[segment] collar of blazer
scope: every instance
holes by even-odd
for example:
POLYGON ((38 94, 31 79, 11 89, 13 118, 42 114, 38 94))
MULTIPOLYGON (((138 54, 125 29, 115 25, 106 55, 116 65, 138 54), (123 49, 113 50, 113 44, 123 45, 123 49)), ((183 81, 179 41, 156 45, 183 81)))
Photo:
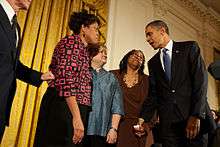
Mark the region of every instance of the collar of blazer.
POLYGON ((172 87, 176 87, 178 83, 178 75, 183 73, 180 72, 182 72, 181 70, 182 66, 181 68, 182 62, 182 58, 180 56, 182 55, 181 46, 176 42, 173 43, 172 56, 171 71, 171 76, 172 78, 171 83, 172 87))
POLYGON ((152 77, 154 77, 158 80, 156 81, 160 81, 163 86, 169 88, 170 83, 167 79, 164 71, 162 67, 162 64, 160 58, 160 51, 158 51, 152 59, 149 65, 149 68, 153 68, 152 69, 154 76, 152 77))

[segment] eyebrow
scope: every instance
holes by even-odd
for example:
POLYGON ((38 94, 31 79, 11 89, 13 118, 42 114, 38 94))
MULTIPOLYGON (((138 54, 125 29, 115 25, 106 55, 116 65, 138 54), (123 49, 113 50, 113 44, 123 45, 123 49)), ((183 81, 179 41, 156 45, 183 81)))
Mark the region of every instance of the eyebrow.
POLYGON ((143 58, 143 55, 142 54, 140 55, 137 53, 132 54, 135 55, 139 57, 143 58))

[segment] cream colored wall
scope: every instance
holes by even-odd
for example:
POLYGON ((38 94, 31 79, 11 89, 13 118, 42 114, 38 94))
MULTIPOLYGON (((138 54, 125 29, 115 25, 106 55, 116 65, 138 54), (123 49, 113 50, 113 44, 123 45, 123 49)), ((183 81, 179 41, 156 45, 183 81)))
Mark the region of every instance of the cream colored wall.
MULTIPOLYGON (((123 56, 130 50, 134 48, 136 49, 140 49, 144 52, 147 62, 156 52, 149 46, 145 40, 144 28, 147 23, 155 19, 161 19, 165 21, 169 26, 172 39, 177 41, 190 40, 194 40, 198 42, 200 46, 202 55, 204 58, 207 65, 213 61, 213 48, 220 48, 220 15, 211 10, 203 5, 197 0, 192 1, 190 0, 110 0, 109 17, 108 21, 107 46, 109 48, 108 55, 108 62, 106 65, 106 69, 114 69, 118 68, 118 65, 123 56)), ((218 101, 217 90, 214 79, 209 75, 208 98, 210 104, 212 108, 217 109, 218 107, 218 101)), ((145 72, 148 74, 147 66, 145 72)))
MULTIPOLYGON (((146 42, 145 39, 144 29, 146 22, 150 20, 151 17, 152 19, 153 13, 153 9, 149 3, 144 2, 144 0, 138 0, 138 2, 135 0, 111 0, 109 15, 109 23, 107 37, 107 45, 109 48, 109 55, 108 64, 105 66, 110 69, 114 69, 118 68, 119 63, 123 56, 129 51, 133 49, 138 49, 142 50, 147 58, 147 60, 155 53, 146 42)), ((146 71, 147 73, 147 69, 146 67, 146 71)))

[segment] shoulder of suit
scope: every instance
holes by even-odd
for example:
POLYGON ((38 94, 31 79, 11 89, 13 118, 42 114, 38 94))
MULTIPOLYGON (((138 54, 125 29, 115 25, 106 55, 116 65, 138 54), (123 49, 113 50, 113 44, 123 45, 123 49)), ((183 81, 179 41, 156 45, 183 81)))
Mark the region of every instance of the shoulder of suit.
POLYGON ((148 62, 148 64, 152 63, 159 55, 160 57, 160 51, 158 51, 148 62))
POLYGON ((199 44, 195 41, 187 41, 175 42, 174 40, 174 44, 181 45, 192 45, 199 44))
POLYGON ((195 51, 196 52, 200 50, 199 47, 198 43, 195 41, 183 41, 181 42, 175 42, 175 44, 174 44, 176 48, 181 49, 179 50, 184 50, 187 51, 185 50, 192 52, 193 51, 194 52, 195 51))

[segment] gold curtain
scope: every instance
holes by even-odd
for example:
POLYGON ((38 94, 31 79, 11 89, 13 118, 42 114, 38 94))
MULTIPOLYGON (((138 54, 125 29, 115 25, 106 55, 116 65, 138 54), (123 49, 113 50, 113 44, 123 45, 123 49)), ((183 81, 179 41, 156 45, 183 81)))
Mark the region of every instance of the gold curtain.
MULTIPOLYGON (((84 8, 90 12, 96 14, 100 19, 102 24, 100 30, 101 38, 100 42, 105 42, 106 30, 106 26, 108 10, 108 0, 33 0, 30 8, 28 12, 20 12, 18 16, 18 20, 21 27, 23 41, 22 46, 20 59, 27 66, 39 71, 44 72, 48 71, 48 67, 53 53, 53 50, 58 41, 67 34, 70 34, 71 32, 68 28, 68 22, 70 14, 74 11, 79 11, 84 8)), ((1 147, 32 147, 36 128, 41 99, 47 87, 47 83, 45 82, 38 88, 17 80, 17 89, 13 104, 10 121, 10 127, 6 128, 6 130, 2 142, 1 147)))

